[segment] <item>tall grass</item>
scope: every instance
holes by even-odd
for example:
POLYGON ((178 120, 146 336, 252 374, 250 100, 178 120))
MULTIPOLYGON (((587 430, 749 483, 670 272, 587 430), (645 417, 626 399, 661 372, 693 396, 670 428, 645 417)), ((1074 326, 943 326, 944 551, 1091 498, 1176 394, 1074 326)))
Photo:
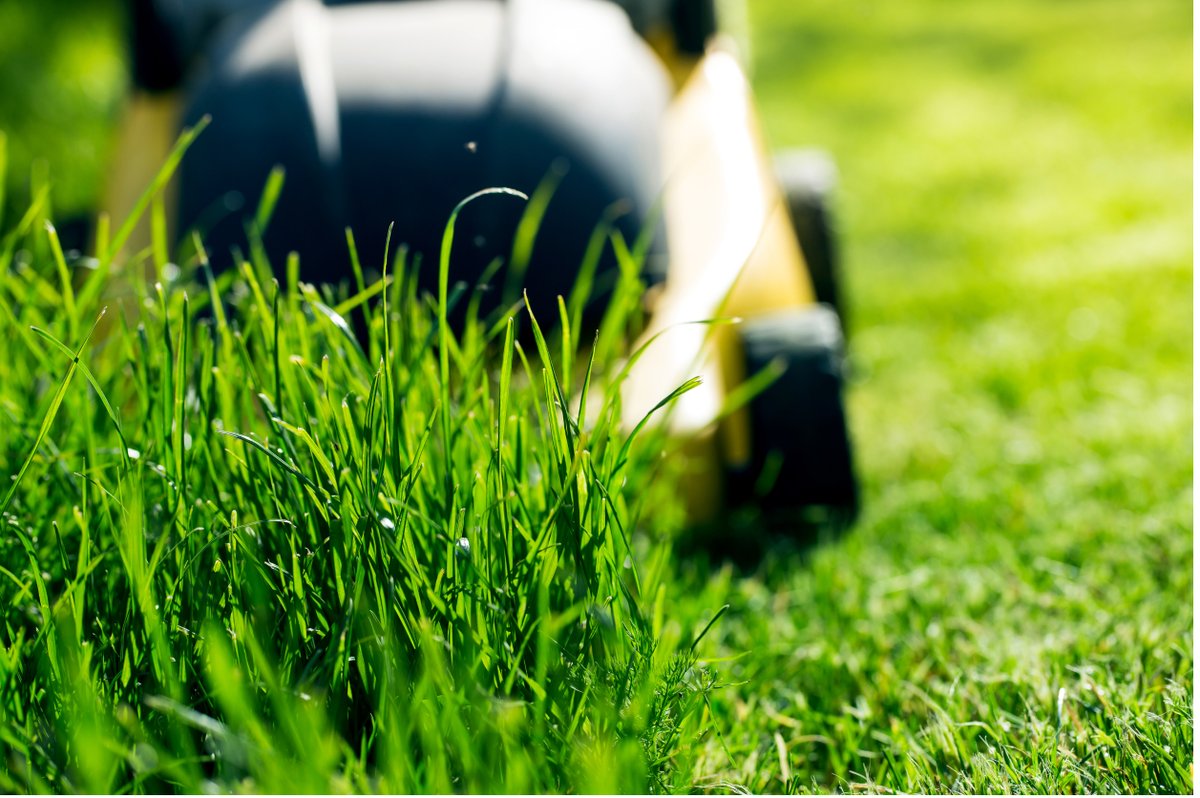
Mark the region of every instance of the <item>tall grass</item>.
MULTIPOLYGON (((9 346, 0 363, 0 473, 13 476, 0 487, 0 572, 6 585, 0 632, 0 787, 12 791, 662 791, 686 788, 692 775, 692 743, 709 731, 705 699, 714 677, 696 661, 696 642, 708 627, 664 637, 666 543, 634 535, 637 489, 656 466, 655 449, 619 434, 618 353, 632 336, 640 292, 636 263, 622 245, 623 276, 594 347, 581 346, 567 309, 545 329, 522 304, 481 318, 471 287, 449 281, 454 219, 446 227, 438 297, 421 296, 403 250, 355 254, 354 288, 304 285, 292 259, 281 281, 256 245, 237 270, 214 276, 200 240, 171 253, 164 239, 161 194, 175 157, 137 208, 149 214, 155 242, 146 254, 158 281, 118 300, 111 295, 113 264, 136 219, 125 222, 110 240, 102 222, 97 258, 67 263, 40 197, 0 247, 0 334, 9 346), (446 317, 461 303, 472 309, 462 330, 451 329, 446 317)), ((258 241, 280 187, 278 174, 269 183, 249 240, 258 241)), ((472 202, 519 202, 519 198, 483 194, 472 202)))

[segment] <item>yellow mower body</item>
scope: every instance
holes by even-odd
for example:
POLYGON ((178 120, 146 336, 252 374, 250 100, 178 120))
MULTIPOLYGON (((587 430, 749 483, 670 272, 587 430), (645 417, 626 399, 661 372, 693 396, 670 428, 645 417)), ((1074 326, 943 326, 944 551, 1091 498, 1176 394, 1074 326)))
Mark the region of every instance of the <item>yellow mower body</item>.
POLYGON ((701 376, 702 384, 678 399, 669 423, 689 456, 688 507, 694 521, 707 521, 718 515, 724 503, 723 479, 727 470, 747 467, 751 458, 750 421, 745 407, 726 412, 729 392, 748 378, 735 326, 743 320, 813 305, 816 301, 811 279, 764 141, 747 78, 731 47, 718 39, 700 59, 682 58, 662 39, 655 46, 680 85, 664 126, 662 144, 666 178, 664 208, 670 251, 668 275, 663 290, 652 298, 649 325, 634 350, 654 339, 632 368, 623 393, 623 421, 630 429, 663 398, 691 376, 701 376))

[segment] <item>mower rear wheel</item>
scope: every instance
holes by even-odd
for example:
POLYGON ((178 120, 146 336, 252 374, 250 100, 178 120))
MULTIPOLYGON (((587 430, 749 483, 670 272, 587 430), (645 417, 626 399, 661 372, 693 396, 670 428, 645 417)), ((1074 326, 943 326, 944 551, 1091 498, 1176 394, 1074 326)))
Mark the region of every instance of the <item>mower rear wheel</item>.
POLYGON ((836 166, 831 156, 824 151, 799 149, 782 152, 775 158, 775 171, 786 200, 794 231, 808 267, 817 301, 832 306, 845 321, 845 310, 842 300, 839 256, 832 212, 832 196, 837 180, 836 166))

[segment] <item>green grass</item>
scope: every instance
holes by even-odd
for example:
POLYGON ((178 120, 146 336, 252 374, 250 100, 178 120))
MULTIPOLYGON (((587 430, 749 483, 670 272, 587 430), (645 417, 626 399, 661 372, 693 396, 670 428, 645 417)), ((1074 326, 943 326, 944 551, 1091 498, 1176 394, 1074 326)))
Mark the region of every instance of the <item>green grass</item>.
MULTIPOLYGON (((352 296, 312 293, 284 278, 277 292, 263 263, 217 281, 232 301, 218 314, 195 259, 143 307, 140 327, 114 320, 83 345, 104 300, 84 286, 68 301, 50 237, 33 217, 1 271, 0 471, 22 477, 3 486, 0 772, 8 789, 639 790, 1074 792, 1191 792, 1193 755, 1191 7, 1173 2, 858 4, 753 0, 750 10, 756 88, 773 144, 827 146, 839 161, 854 378, 849 399, 866 508, 853 533, 804 553, 782 543, 751 573, 673 551, 677 511, 643 441, 619 469, 623 441, 573 427, 581 368, 565 367, 558 340, 520 350, 503 324, 470 329, 437 352, 439 302, 415 297, 405 279, 339 315, 372 329, 362 352, 329 313, 352 296)), ((92 195, 102 134, 42 136, 53 108, 85 109, 82 99, 38 107, 37 96, 2 92, 10 154, 8 228, 34 195, 25 177, 35 148, 52 162, 57 206, 82 208, 92 195)), ((30 59, 114 61, 111 44, 75 51, 87 21, 66 17, 30 59)), ((611 389, 628 309, 616 308, 591 379, 611 389)), ((111 110, 112 82, 88 101, 111 110)), ((377 273, 384 253, 359 253, 377 273)))
POLYGON ((853 535, 807 559, 772 562, 755 579, 731 579, 732 610, 715 632, 723 653, 750 651, 729 674, 745 684, 717 698, 737 730, 725 737, 740 755, 736 780, 758 790, 782 789, 785 763, 796 788, 997 791, 1189 792, 1193 751, 1192 473, 1191 10, 1186 4, 911 3, 875 5, 761 0, 751 4, 758 96, 774 145, 826 145, 839 160, 854 365, 851 414, 866 491, 866 513, 853 535))
MULTIPOLYGON (((56 206, 69 213, 83 212, 95 201, 105 169, 110 132, 124 86, 121 55, 118 46, 120 5, 112 0, 47 0, 36 3, 5 3, 0 6, 0 129, 10 133, 8 144, 10 166, 0 190, 7 189, 8 229, 31 199, 30 178, 36 183, 54 177, 56 206)), ((0 203, 0 220, 4 219, 4 203, 0 203)))
MULTIPOLYGON (((143 309, 101 326, 108 268, 103 256, 79 283, 71 280, 54 232, 34 208, 1 249, 5 330, 13 345, 0 368, 7 435, 2 458, 11 477, 0 503, 6 533, 0 554, 8 589, 0 713, 5 790, 110 791, 245 789, 260 791, 636 791, 686 788, 713 676, 696 659, 704 627, 663 630, 663 607, 670 580, 668 540, 631 542, 639 485, 657 464, 618 431, 620 352, 626 351, 642 290, 631 262, 577 386, 599 409, 572 401, 573 367, 549 354, 578 348, 565 330, 559 346, 513 306, 483 320, 474 312, 459 337, 446 324, 447 312, 470 296, 448 280, 454 221, 447 223, 437 299, 419 295, 402 253, 380 253, 378 280, 352 296, 291 281, 281 286, 262 260, 213 281, 203 250, 180 252, 178 276, 157 261, 162 281, 127 304, 143 309), (527 354, 514 330, 525 323, 537 344, 527 354), (369 331, 364 345, 350 327, 357 315, 369 331)), ((519 201, 500 189, 466 201, 519 201)))

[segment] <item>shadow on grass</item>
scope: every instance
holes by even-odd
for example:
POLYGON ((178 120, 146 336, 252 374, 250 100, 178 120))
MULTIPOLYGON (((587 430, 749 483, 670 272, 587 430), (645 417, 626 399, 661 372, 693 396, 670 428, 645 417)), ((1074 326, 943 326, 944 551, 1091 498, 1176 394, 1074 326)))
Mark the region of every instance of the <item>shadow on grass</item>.
POLYGON ((679 556, 712 566, 731 565, 744 577, 759 570, 763 563, 769 560, 788 560, 803 568, 813 553, 821 547, 835 543, 853 530, 857 514, 856 510, 844 508, 809 507, 802 510, 767 510, 754 507, 744 507, 729 512, 716 520, 689 528, 676 540, 676 551, 679 556))

